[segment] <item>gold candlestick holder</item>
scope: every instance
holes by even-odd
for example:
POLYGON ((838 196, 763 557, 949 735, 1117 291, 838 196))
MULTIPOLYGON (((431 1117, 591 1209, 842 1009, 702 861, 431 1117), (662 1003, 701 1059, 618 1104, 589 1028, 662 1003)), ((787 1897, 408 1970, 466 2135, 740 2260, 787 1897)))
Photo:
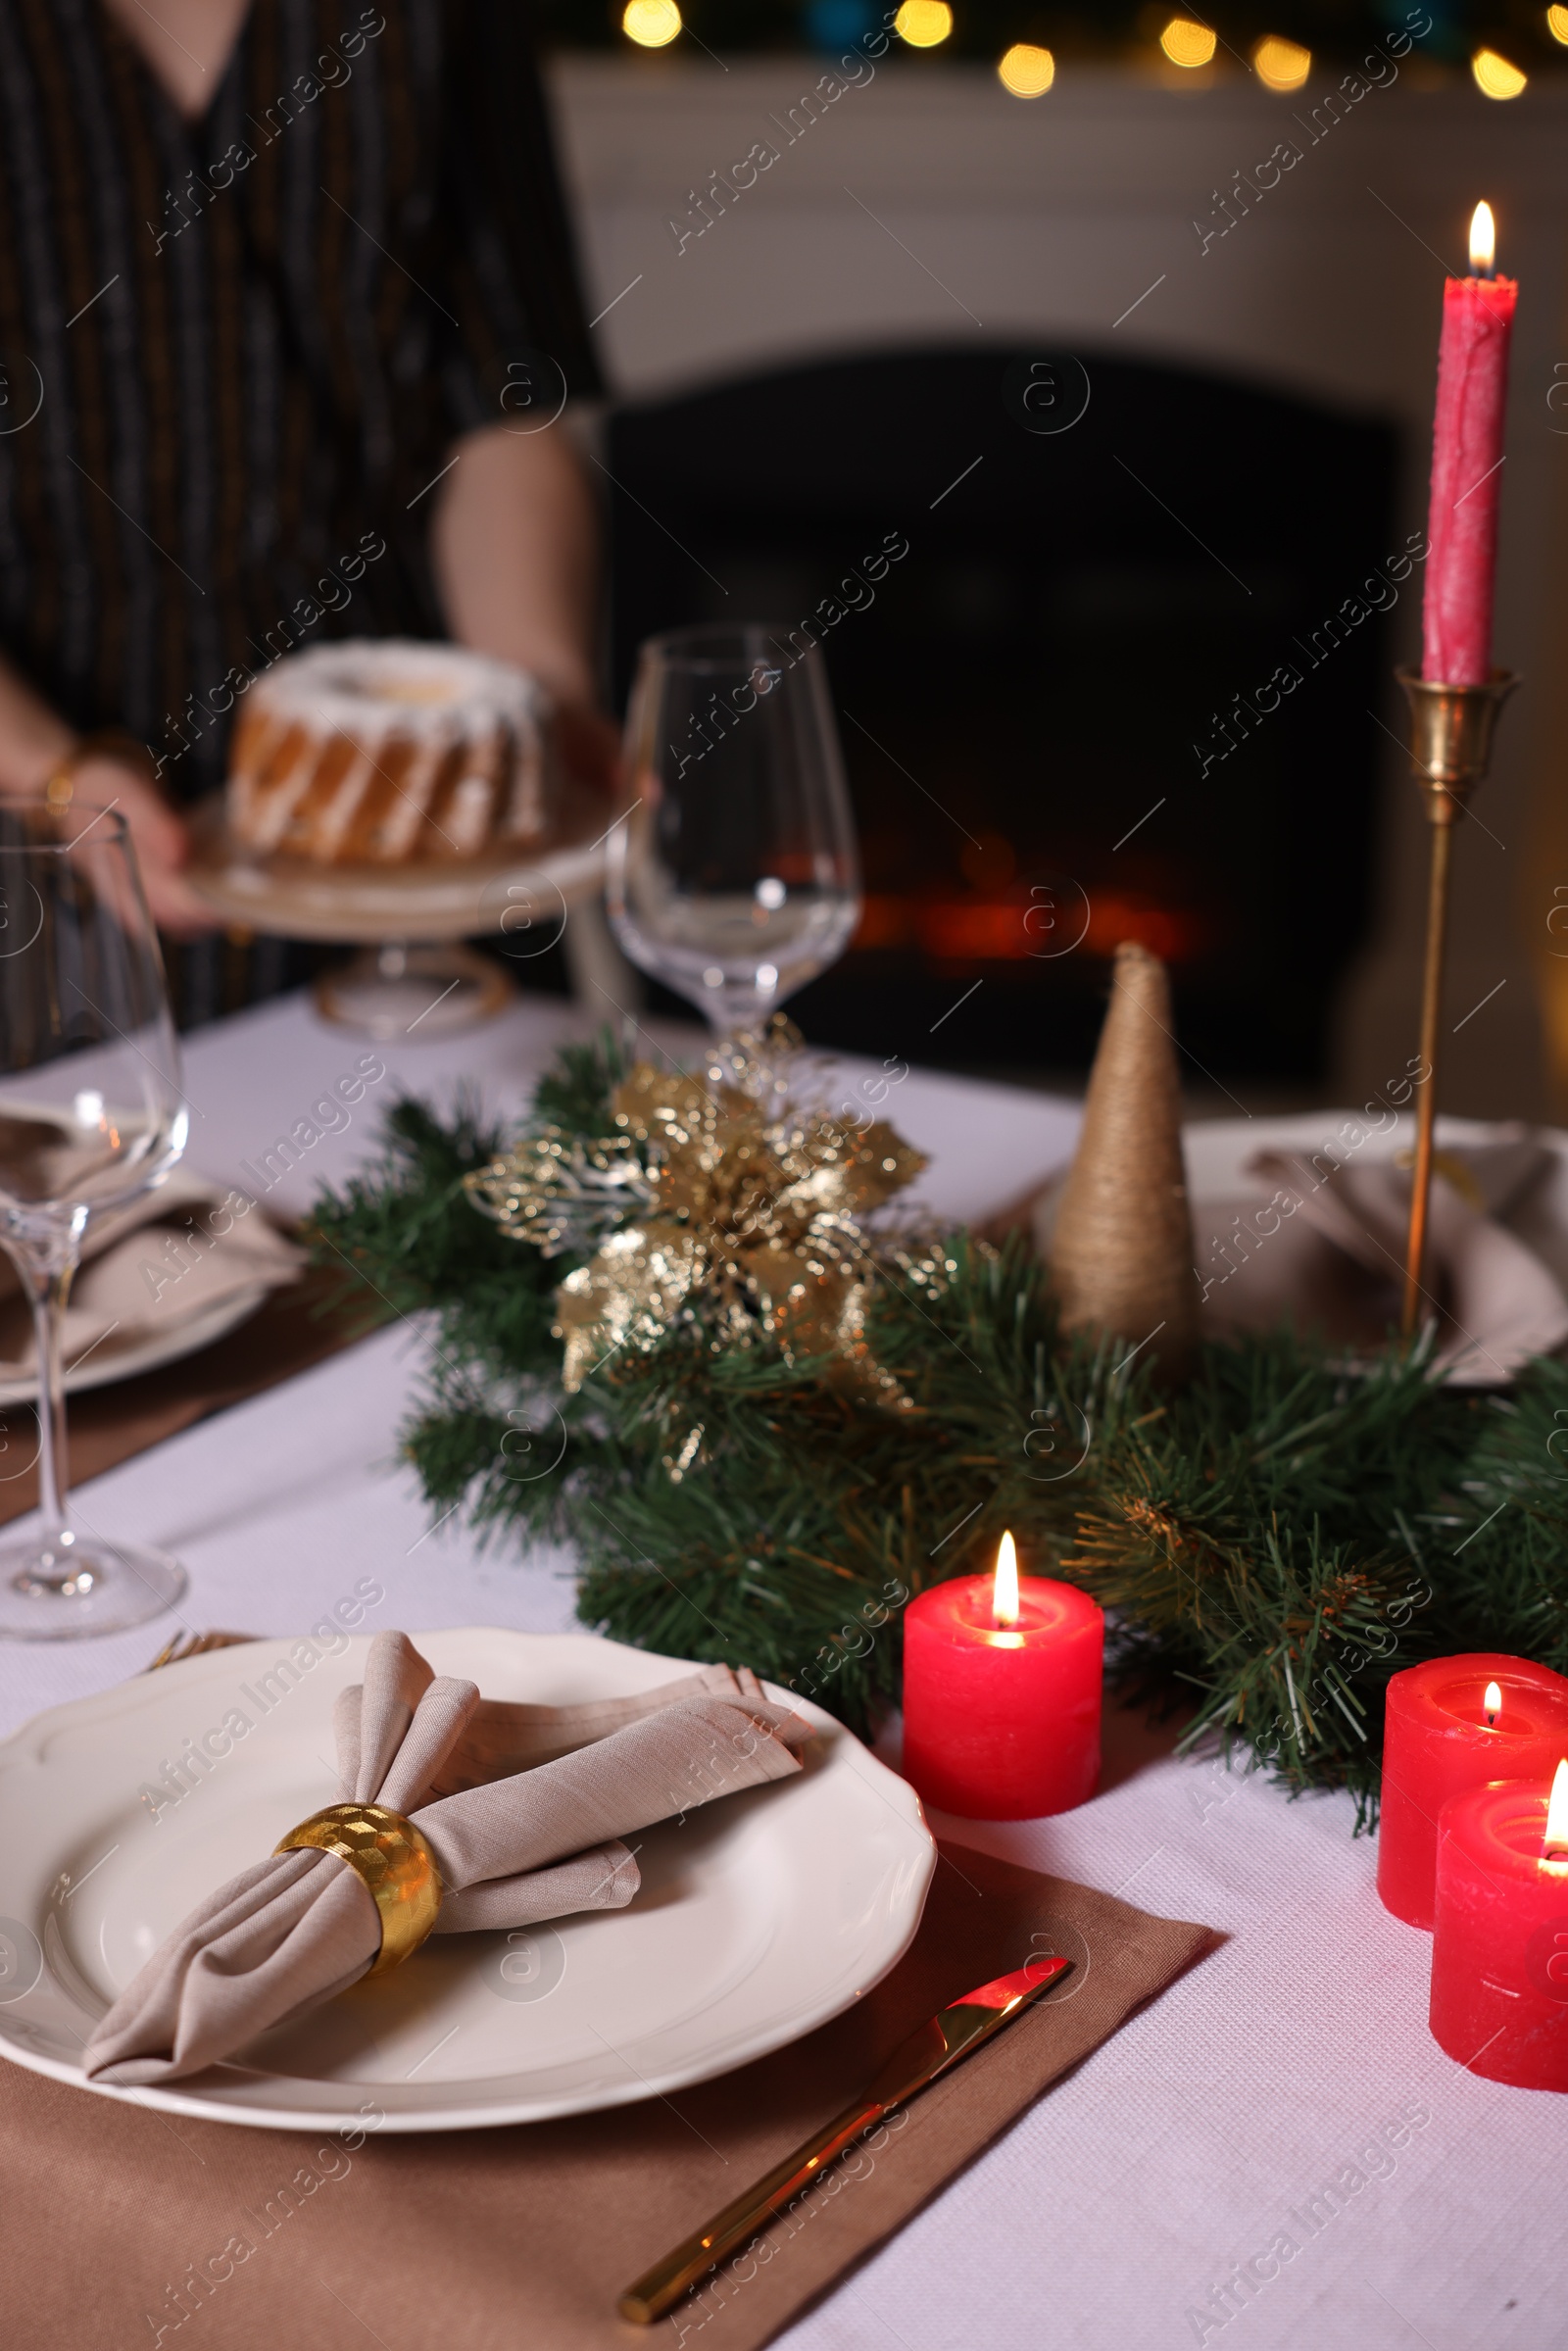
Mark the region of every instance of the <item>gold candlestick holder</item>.
POLYGON ((1413 1336, 1420 1317, 1433 1157, 1444 966, 1446 936, 1453 830, 1465 811, 1469 795, 1487 772, 1498 711, 1518 681, 1513 673, 1499 669, 1484 684, 1462 685, 1431 681, 1404 669, 1396 673, 1410 703, 1410 766, 1422 788, 1425 810, 1432 832, 1427 923, 1421 1007, 1420 1055, 1424 1073, 1420 1085, 1401 1323, 1404 1338, 1413 1336))

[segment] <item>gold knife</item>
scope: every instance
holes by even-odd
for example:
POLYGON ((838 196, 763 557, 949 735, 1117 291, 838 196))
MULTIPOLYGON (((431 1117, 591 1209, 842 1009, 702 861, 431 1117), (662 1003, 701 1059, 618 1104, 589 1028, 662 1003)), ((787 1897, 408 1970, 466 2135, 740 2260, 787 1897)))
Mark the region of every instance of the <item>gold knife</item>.
POLYGON ((1073 1964, 1062 1957, 1040 1958, 976 1989, 941 2011, 907 2037, 885 2063, 863 2095, 783 2159, 769 2173, 658 2263, 619 2297, 619 2316, 638 2325, 655 2323, 709 2270, 814 2179, 857 2138, 1003 2027, 1027 2003, 1058 1982, 1073 1964))

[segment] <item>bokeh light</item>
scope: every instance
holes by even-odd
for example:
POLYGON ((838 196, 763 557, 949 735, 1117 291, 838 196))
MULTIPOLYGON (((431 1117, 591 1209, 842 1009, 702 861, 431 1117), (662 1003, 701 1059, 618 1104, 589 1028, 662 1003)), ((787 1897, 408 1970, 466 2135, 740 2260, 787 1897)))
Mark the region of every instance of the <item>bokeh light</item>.
POLYGON ((1252 51, 1252 63, 1257 75, 1266 87, 1277 92, 1293 91, 1302 86, 1309 74, 1311 67, 1311 51, 1280 35, 1267 35, 1259 40, 1252 51))
POLYGON ((908 46, 920 48, 932 48, 947 40, 953 29, 953 10, 944 0, 903 0, 894 21, 894 29, 908 46))
POLYGON ((1027 43, 1016 43, 1008 48, 998 63, 997 73, 1004 88, 1018 98, 1031 99, 1043 94, 1052 87, 1055 73, 1054 59, 1050 49, 1027 43))
POLYGON ((1479 89, 1492 100, 1506 100, 1517 96, 1527 87, 1526 73, 1494 50, 1483 47, 1477 51, 1471 61, 1472 73, 1479 89))
POLYGON ((682 29, 682 20, 676 0, 628 0, 621 19, 623 32, 634 44, 648 48, 663 47, 675 39, 682 29))
POLYGON ((1211 27, 1178 15, 1168 22, 1159 37, 1160 46, 1169 61, 1183 69, 1196 69, 1205 66, 1213 59, 1217 37, 1211 27))

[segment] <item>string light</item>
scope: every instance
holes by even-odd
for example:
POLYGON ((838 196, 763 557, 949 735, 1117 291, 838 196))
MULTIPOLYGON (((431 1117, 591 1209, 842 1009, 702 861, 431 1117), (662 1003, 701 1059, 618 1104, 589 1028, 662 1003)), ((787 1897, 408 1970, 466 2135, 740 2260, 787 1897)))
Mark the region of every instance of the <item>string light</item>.
POLYGON ((1190 70, 1204 67, 1212 60, 1216 45, 1216 34, 1210 27, 1177 15, 1168 22, 1159 37, 1159 45, 1169 61, 1179 67, 1190 70))
POLYGON ((1040 96, 1053 87, 1056 65, 1050 49, 1027 43, 1016 43, 1008 48, 998 63, 997 73, 1004 88, 1016 97, 1030 99, 1040 96))
POLYGON ((1283 36, 1267 34, 1257 42, 1252 51, 1252 63, 1258 77, 1269 90, 1282 93, 1293 91, 1302 86, 1311 72, 1311 51, 1283 36))
POLYGON ((894 21, 894 28, 906 45, 919 48, 933 48, 947 40, 953 29, 953 10, 944 0, 903 0, 894 21))
POLYGON ((1475 82, 1482 93, 1494 100, 1508 100, 1518 96, 1527 86, 1527 74, 1498 53, 1489 48, 1482 48, 1476 52, 1471 61, 1471 69, 1475 82))
POLYGON ((1559 43, 1568 46, 1568 7, 1554 4, 1547 7, 1545 14, 1547 28, 1552 37, 1559 43))
POLYGON ((628 0, 621 19, 622 30, 634 44, 648 48, 663 47, 675 39, 682 29, 682 20, 676 0, 628 0))

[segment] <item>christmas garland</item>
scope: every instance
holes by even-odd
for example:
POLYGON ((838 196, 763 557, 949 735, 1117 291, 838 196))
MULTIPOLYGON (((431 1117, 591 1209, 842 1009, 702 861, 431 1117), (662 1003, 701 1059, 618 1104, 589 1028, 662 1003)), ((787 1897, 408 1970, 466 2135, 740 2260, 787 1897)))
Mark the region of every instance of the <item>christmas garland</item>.
POLYGON ((402 1441, 432 1505, 502 1537, 570 1539, 580 1558, 578 1616, 614 1639, 677 1655, 749 1664, 862 1729, 898 1696, 902 1607, 929 1584, 990 1564, 1003 1528, 1013 1530, 1025 1567, 1082 1585, 1110 1612, 1110 1669, 1123 1688, 1192 1707, 1187 1741, 1211 1733, 1296 1789, 1348 1788, 1361 1826, 1375 1818, 1385 1681, 1422 1656, 1483 1647, 1530 1656, 1568 1673, 1568 1367, 1543 1359, 1505 1396, 1434 1387, 1421 1350, 1393 1349, 1364 1376, 1290 1333, 1202 1347, 1193 1377, 1174 1392, 1126 1350, 1059 1338, 1045 1274, 1022 1243, 861 1231, 855 1202, 919 1163, 883 1128, 852 1133, 819 1119, 767 1128, 765 1177, 756 1181, 760 1113, 725 1094, 702 1121, 672 1076, 650 1088, 609 1038, 562 1053, 516 1138, 462 1103, 449 1119, 409 1099, 390 1111, 382 1161, 314 1211, 314 1253, 383 1309, 434 1318, 428 1390, 402 1441))

